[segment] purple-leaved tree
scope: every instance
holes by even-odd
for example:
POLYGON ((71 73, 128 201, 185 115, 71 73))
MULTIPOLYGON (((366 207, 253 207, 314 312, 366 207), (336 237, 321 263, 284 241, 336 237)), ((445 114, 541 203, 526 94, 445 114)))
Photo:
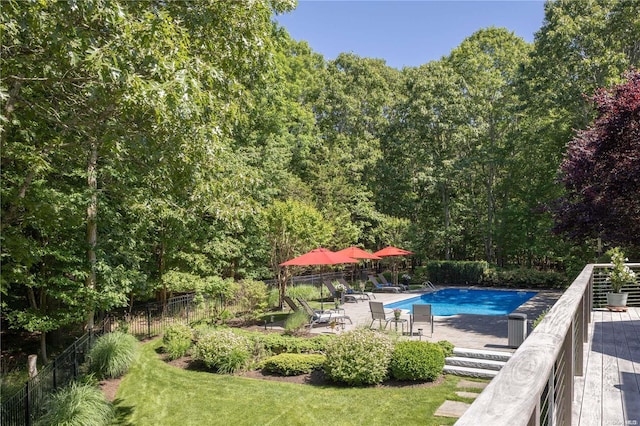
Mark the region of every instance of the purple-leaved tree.
POLYGON ((598 114, 594 122, 588 129, 578 132, 568 146, 566 157, 561 166, 561 180, 566 190, 565 198, 560 199, 554 210, 556 223, 555 230, 574 239, 599 238, 607 245, 621 245, 636 249, 640 248, 640 71, 628 71, 625 76, 626 82, 608 90, 600 89, 593 98, 598 114))

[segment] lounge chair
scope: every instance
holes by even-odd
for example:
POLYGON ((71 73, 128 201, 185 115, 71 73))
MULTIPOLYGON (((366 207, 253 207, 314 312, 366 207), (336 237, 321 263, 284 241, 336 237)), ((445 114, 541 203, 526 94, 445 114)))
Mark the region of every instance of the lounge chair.
POLYGON ((367 299, 375 299, 375 295, 373 292, 369 292, 356 290, 350 287, 346 280, 343 278, 338 278, 338 282, 339 282, 343 285, 344 285, 347 290, 347 294, 357 294, 361 295, 366 296, 367 299))
POLYGON ((299 308, 292 299, 288 296, 284 296, 284 299, 285 303, 289 306, 292 311, 297 311, 299 308))
POLYGON ((386 322, 384 328, 385 330, 389 322, 394 319, 393 310, 385 310, 382 302, 369 301, 369 303, 372 319, 371 323, 369 327, 372 328, 375 321, 379 321, 379 328, 383 328, 382 325, 382 321, 386 322))
POLYGON ((328 324, 334 321, 341 321, 348 320, 352 325, 352 322, 349 316, 330 311, 319 311, 312 309, 308 303, 304 299, 298 298, 298 302, 299 302, 303 309, 309 316, 309 326, 312 327, 316 324, 328 324))
MULTIPOLYGON (((394 286, 394 284, 388 281, 383 273, 379 273, 378 276, 379 282, 384 286, 394 286)), ((410 290, 409 289, 409 287, 402 284, 397 285, 403 290, 406 291, 410 290)))
MULTIPOLYGON (((344 302, 351 301, 356 303, 360 300, 364 300, 366 296, 359 294, 349 294, 345 286, 345 291, 341 293, 340 300, 341 298, 341 303, 344 302)), ((337 291, 333 284, 330 280, 323 280, 324 284, 331 293, 332 297, 337 298, 337 291)))
POLYGON ((375 292, 387 292, 398 293, 401 291, 401 287, 389 286, 385 286, 379 283, 375 277, 371 275, 368 276, 369 281, 371 281, 374 287, 373 290, 375 292))
POLYGON ((415 323, 428 323, 430 327, 431 336, 433 336, 434 323, 433 319, 432 310, 432 306, 429 304, 412 304, 412 312, 410 330, 411 335, 413 335, 413 329, 415 323))

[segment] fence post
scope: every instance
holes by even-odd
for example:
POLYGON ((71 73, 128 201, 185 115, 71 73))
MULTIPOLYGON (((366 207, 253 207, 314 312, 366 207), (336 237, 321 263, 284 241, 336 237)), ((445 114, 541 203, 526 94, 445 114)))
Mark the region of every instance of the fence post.
POLYGON ((189 322, 189 307, 190 303, 187 299, 186 308, 186 323, 188 326, 189 322))
POLYGON ((52 365, 53 384, 53 389, 56 390, 57 388, 57 358, 53 360, 52 365))
POLYGON ((146 306, 147 314, 147 320, 148 338, 152 337, 151 336, 151 314, 150 310, 149 305, 146 306))
POLYGON ((78 365, 77 354, 78 350, 77 345, 77 339, 75 339, 73 343, 74 349, 73 351, 74 355, 73 370, 73 374, 74 380, 76 380, 78 376, 78 365))
POLYGON ((31 426, 30 407, 30 389, 29 382, 31 381, 27 380, 25 388, 26 388, 25 397, 25 425, 27 426, 31 426))

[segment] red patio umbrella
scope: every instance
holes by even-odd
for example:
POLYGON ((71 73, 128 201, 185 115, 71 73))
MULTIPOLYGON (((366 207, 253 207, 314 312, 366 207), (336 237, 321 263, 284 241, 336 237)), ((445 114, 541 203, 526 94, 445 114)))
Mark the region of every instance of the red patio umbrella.
MULTIPOLYGON (((380 260, 382 257, 377 256, 355 246, 352 246, 336 252, 337 253, 344 254, 351 258, 358 259, 363 259, 380 260)), ((354 265, 352 272, 351 282, 353 283, 354 279, 356 266, 354 265)))
POLYGON ((358 260, 336 252, 334 252, 324 248, 318 248, 299 256, 289 260, 280 264, 280 266, 295 266, 293 265, 302 266, 325 265, 333 265, 347 263, 357 263, 358 260))
MULTIPOLYGON (((324 248, 318 248, 297 257, 281 263, 280 266, 303 266, 326 265, 334 265, 348 263, 358 263, 358 260, 355 259, 342 254, 337 253, 324 248)), ((322 289, 323 285, 321 284, 321 307, 323 310, 323 300, 322 289)))
POLYGON ((356 246, 352 246, 336 252, 337 253, 342 254, 354 259, 370 259, 377 260, 382 259, 378 256, 370 253, 356 246))
MULTIPOLYGON (((374 255, 381 257, 406 256, 405 255, 415 254, 413 252, 392 246, 388 246, 374 253, 374 255)), ((394 284, 398 284, 396 265, 395 260, 393 263, 392 269, 394 280, 394 284)))
POLYGON ((374 253, 375 256, 383 257, 392 256, 402 256, 407 255, 414 254, 413 252, 392 246, 389 246, 374 253))

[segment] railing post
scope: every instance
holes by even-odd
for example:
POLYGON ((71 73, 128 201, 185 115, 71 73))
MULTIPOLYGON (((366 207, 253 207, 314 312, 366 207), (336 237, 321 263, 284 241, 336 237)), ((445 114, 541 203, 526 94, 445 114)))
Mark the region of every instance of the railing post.
POLYGON ((574 354, 573 350, 575 322, 572 322, 564 341, 562 350, 564 361, 563 381, 565 385, 561 395, 563 412, 561 416, 565 425, 572 425, 572 411, 574 384, 574 354))
MULTIPOLYGON (((584 353, 585 333, 584 331, 588 328, 585 323, 585 299, 584 295, 579 305, 578 310, 578 314, 576 315, 578 331, 578 338, 574 341, 575 349, 575 369, 574 376, 583 376, 584 372, 584 353)), ((587 337, 588 339, 588 332, 587 337)))

